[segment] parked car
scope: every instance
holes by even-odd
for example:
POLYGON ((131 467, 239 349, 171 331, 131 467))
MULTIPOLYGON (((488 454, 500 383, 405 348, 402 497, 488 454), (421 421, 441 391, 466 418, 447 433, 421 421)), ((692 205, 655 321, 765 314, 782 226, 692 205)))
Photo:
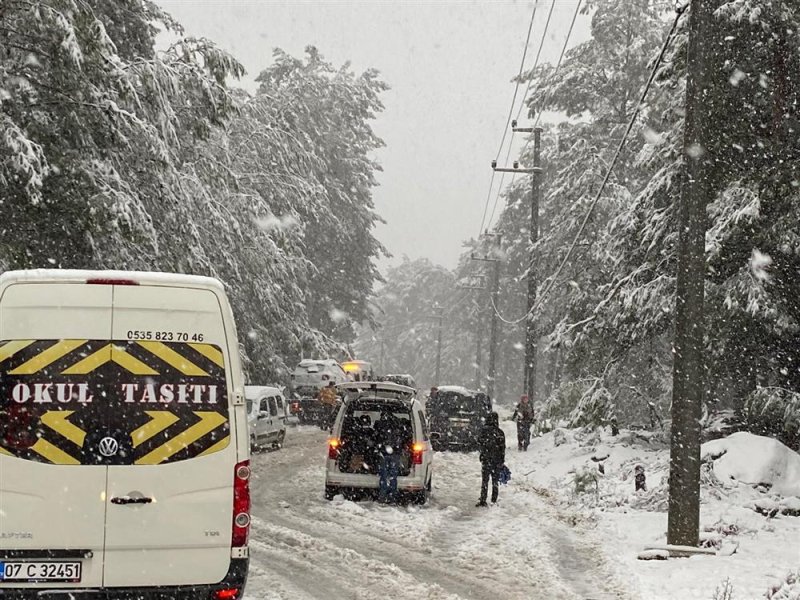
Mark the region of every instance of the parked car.
POLYGON ((106 271, 33 270, 4 273, 0 278, 0 492, 2 503, 0 546, 0 598, 28 599, 39 598, 242 598, 248 570, 249 499, 249 454, 243 383, 234 318, 222 284, 215 279, 177 274, 106 271))
POLYGON ((300 362, 291 375, 291 386, 293 390, 304 388, 318 389, 329 384, 332 381, 337 384, 346 382, 348 379, 347 375, 338 362, 332 359, 315 360, 305 359, 300 362))
POLYGON ((253 451, 269 447, 276 449, 280 449, 285 441, 287 421, 287 410, 286 401, 280 389, 276 387, 262 386, 246 386, 245 391, 250 439, 250 446, 253 451))
POLYGON ((303 424, 320 425, 324 420, 328 413, 327 409, 319 398, 319 389, 309 386, 302 386, 294 389, 290 402, 290 414, 296 417, 298 423, 303 424))
POLYGON ((440 386, 434 396, 428 399, 427 406, 427 412, 433 447, 437 450, 445 450, 456 449, 469 451, 478 449, 478 436, 486 418, 492 409, 491 401, 487 395, 482 392, 468 389, 460 386, 440 386))
POLYGON ((318 398, 318 394, 321 388, 327 386, 332 380, 336 385, 348 381, 348 376, 339 364, 334 359, 325 359, 323 360, 302 360, 291 376, 290 409, 290 414, 296 418, 299 423, 319 425, 323 422, 328 413, 327 409, 318 398))
POLYGON ((375 441, 374 425, 384 411, 388 410, 407 426, 407 437, 401 451, 402 455, 398 481, 398 491, 406 497, 419 504, 425 503, 431 491, 433 468, 433 453, 422 407, 412 388, 388 382, 354 382, 337 386, 344 398, 334 423, 328 445, 325 482, 325 495, 329 500, 339 493, 355 497, 361 495, 374 495, 379 489, 379 473, 380 456, 375 441))

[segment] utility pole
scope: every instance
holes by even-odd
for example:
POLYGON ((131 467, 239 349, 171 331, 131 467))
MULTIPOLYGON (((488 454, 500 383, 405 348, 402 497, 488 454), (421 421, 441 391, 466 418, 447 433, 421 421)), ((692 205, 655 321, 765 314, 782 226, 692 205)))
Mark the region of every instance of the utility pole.
POLYGON ((441 361, 442 337, 443 307, 436 305, 435 308, 436 313, 433 318, 438 321, 437 332, 437 355, 436 360, 435 383, 436 386, 440 385, 441 361))
POLYGON ((679 238, 677 274, 672 401, 668 527, 667 540, 670 545, 698 546, 700 499, 700 421, 704 390, 704 297, 706 208, 711 191, 708 176, 710 167, 708 125, 710 109, 709 84, 710 76, 707 65, 708 35, 712 20, 712 2, 708 0, 693 0, 690 8, 684 143, 684 172, 679 209, 679 238))
POLYGON ((537 344, 533 310, 536 300, 537 285, 534 268, 535 248, 538 238, 539 189, 541 172, 540 161, 540 150, 541 128, 519 128, 515 119, 511 124, 514 132, 534 133, 534 166, 530 168, 520 168, 518 161, 513 162, 513 168, 505 168, 497 167, 496 161, 492 161, 492 167, 495 172, 531 174, 532 178, 531 193, 531 209, 529 239, 530 247, 530 264, 528 272, 528 293, 527 304, 529 313, 526 319, 526 343, 525 348, 524 383, 523 388, 532 403, 534 399, 537 344))
MULTIPOLYGON (((475 371, 475 390, 481 389, 482 371, 482 366, 483 326, 483 321, 480 315, 480 309, 478 304, 474 304, 476 316, 476 348, 475 371)), ((486 285, 481 285, 471 284, 465 285, 461 284, 456 287, 465 290, 478 290, 482 291, 486 290, 486 285)), ((478 278, 483 279, 483 275, 477 275, 478 278)))
POLYGON ((494 256, 485 256, 479 257, 472 253, 471 258, 473 260, 493 263, 493 274, 491 288, 491 302, 492 314, 489 350, 487 385, 487 395, 491 398, 493 398, 495 387, 497 359, 497 346, 499 334, 499 322, 497 313, 497 309, 499 302, 499 287, 501 260, 499 256, 502 240, 502 234, 496 234, 485 233, 484 235, 494 238, 494 256))
POLYGON ((512 130, 515 132, 534 133, 534 146, 533 167, 531 174, 531 186, 529 238, 529 246, 530 258, 527 279, 527 306, 525 356, 524 383, 524 391, 532 404, 535 398, 537 358, 537 345, 536 322, 533 314, 537 296, 536 261, 536 252, 535 248, 538 241, 541 174, 541 136, 542 128, 525 128, 517 127, 516 121, 512 121, 512 130))
POLYGON ((481 319, 479 319, 477 324, 476 347, 475 390, 481 389, 482 369, 482 355, 483 333, 483 324, 481 319))

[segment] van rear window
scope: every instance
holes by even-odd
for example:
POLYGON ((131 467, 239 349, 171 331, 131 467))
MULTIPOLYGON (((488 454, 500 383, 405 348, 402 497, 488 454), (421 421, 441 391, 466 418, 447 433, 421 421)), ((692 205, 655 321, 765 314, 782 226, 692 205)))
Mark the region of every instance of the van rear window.
POLYGON ((219 451, 229 446, 230 434, 224 356, 220 348, 211 344, 63 339, 59 340, 16 340, 0 342, 0 453, 28 460, 57 464, 128 464, 155 465, 189 459, 219 451))

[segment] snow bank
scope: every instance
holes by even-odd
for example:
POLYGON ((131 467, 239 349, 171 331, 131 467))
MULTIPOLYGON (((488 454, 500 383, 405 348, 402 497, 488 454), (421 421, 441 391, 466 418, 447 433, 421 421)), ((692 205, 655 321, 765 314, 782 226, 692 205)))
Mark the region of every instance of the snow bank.
MULTIPOLYGON (((655 553, 641 550, 666 544, 669 461, 669 447, 663 435, 622 430, 618 436, 568 429, 564 443, 556 445, 554 432, 533 439, 529 453, 508 452, 518 486, 527 481, 545 490, 552 500, 579 512, 596 525, 598 533, 605 538, 604 553, 615 558, 621 572, 629 575, 642 600, 711 600, 717 587, 728 580, 734 589, 734 600, 764 600, 766 589, 780 589, 788 572, 795 570, 800 562, 800 517, 793 516, 800 505, 796 488, 800 485, 799 456, 775 440, 741 433, 705 444, 701 452, 708 462, 702 470, 700 539, 703 547, 717 550, 717 555, 663 560, 655 553), (575 486, 576 475, 594 470, 598 484, 581 493, 575 486), (645 467, 648 491, 634 491, 634 474, 637 465, 645 467), (604 473, 598 472, 602 462, 604 473)), ((795 583, 785 583, 776 600, 797 600, 795 583)), ((509 445, 513 444, 515 435, 510 428, 506 432, 509 445)))
POLYGON ((713 472, 723 482, 737 481, 752 486, 762 485, 772 492, 785 496, 800 496, 800 455, 774 439, 760 436, 745 432, 739 432, 728 437, 703 444, 701 454, 704 462, 708 461, 713 462, 713 472))

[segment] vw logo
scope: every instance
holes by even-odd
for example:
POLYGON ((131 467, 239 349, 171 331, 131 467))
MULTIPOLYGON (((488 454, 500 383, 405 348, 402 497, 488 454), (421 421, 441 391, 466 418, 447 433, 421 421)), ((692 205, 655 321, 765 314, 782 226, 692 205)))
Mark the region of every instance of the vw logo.
POLYGON ((108 436, 101 439, 98 445, 99 453, 105 457, 111 457, 117 454, 119 447, 119 443, 112 437, 108 436))

